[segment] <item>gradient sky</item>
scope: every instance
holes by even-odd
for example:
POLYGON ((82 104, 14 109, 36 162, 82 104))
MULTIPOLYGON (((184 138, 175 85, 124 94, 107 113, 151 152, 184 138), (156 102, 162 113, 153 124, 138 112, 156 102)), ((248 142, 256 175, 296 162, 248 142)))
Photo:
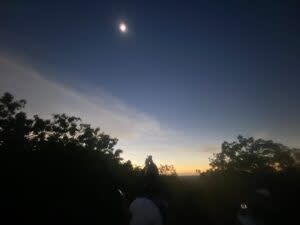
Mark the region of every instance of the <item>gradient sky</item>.
POLYGON ((115 137, 119 137, 119 147, 124 150, 123 158, 132 160, 136 164, 142 164, 147 154, 152 154, 157 164, 174 164, 180 174, 191 174, 197 169, 208 169, 208 157, 219 150, 223 140, 231 141, 239 134, 276 140, 292 147, 300 147, 300 62, 300 32, 299 3, 295 1, 155 1, 64 1, 26 1, 0 2, 0 92, 8 91, 20 98, 25 98, 29 101, 27 109, 30 115, 37 113, 47 117, 53 113, 60 112, 77 115, 115 137), (122 20, 128 25, 128 31, 125 35, 119 32, 118 25, 122 20))

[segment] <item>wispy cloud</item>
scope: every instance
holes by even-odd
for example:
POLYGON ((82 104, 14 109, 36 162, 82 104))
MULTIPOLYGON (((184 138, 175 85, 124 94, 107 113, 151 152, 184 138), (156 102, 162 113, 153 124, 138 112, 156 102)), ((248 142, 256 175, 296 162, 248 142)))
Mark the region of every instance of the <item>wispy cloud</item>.
POLYGON ((83 93, 79 93, 71 89, 53 81, 47 79, 32 68, 17 61, 0 56, 0 92, 9 91, 19 98, 24 98, 28 100, 27 110, 31 115, 36 113, 45 117, 49 117, 52 113, 66 113, 79 116, 86 122, 92 123, 95 126, 100 126, 103 130, 112 135, 121 138, 136 140, 147 137, 147 139, 158 138, 163 138, 167 135, 170 135, 169 131, 162 129, 160 123, 156 120, 145 114, 131 108, 116 98, 103 92, 97 96, 89 96, 83 93))
POLYGON ((120 100, 107 93, 100 91, 93 93, 89 91, 80 93, 70 87, 66 87, 59 83, 48 79, 37 71, 32 67, 10 57, 0 55, 0 93, 7 91, 12 93, 18 98, 24 98, 28 100, 26 110, 30 116, 37 114, 45 118, 49 118, 54 113, 64 113, 81 117, 84 122, 92 124, 94 126, 98 126, 105 132, 115 137, 119 137, 119 147, 124 148, 126 156, 137 162, 141 162, 147 154, 156 153, 164 158, 163 154, 167 154, 170 156, 171 152, 176 152, 180 151, 185 152, 193 147, 186 143, 190 142, 184 136, 163 127, 160 122, 152 117, 129 106, 120 100))

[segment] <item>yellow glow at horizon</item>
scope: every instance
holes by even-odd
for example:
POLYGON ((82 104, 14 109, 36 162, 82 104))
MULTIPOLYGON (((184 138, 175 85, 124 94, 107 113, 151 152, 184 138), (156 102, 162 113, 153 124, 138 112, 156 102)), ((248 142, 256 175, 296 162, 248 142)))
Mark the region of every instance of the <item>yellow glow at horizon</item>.
POLYGON ((178 166, 174 165, 174 166, 179 176, 180 175, 197 175, 198 173, 197 174, 196 170, 205 171, 210 168, 210 166, 206 164, 200 164, 194 165, 194 164, 192 165, 176 165, 178 166))
POLYGON ((148 155, 152 155, 153 159, 157 166, 168 164, 174 166, 177 172, 177 174, 182 176, 189 175, 197 175, 196 170, 204 171, 210 168, 209 163, 209 158, 212 154, 212 152, 206 152, 200 150, 196 151, 192 148, 179 148, 173 147, 169 149, 165 148, 157 149, 141 146, 136 147, 123 145, 125 146, 119 146, 123 149, 129 149, 126 151, 124 151, 123 155, 124 159, 129 160, 136 166, 144 167, 144 162, 147 156, 148 155))
MULTIPOLYGON (((209 163, 189 164, 186 165, 182 164, 178 164, 174 163, 176 164, 171 164, 175 167, 177 174, 180 176, 184 176, 197 175, 199 174, 195 171, 197 170, 201 170, 199 171, 203 172, 209 169, 211 167, 207 164, 209 163)), ((140 163, 134 163, 134 162, 132 163, 136 166, 139 166, 143 168, 144 166, 144 164, 140 163)), ((167 162, 165 163, 157 163, 158 168, 161 164, 168 164, 167 162)))

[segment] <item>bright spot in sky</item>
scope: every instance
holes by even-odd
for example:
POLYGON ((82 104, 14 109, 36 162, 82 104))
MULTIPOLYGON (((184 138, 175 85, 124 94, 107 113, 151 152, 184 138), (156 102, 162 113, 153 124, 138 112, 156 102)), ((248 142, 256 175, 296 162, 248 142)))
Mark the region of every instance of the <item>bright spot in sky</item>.
POLYGON ((127 28, 126 24, 122 22, 121 24, 120 22, 119 28, 122 33, 126 33, 127 32, 127 28))

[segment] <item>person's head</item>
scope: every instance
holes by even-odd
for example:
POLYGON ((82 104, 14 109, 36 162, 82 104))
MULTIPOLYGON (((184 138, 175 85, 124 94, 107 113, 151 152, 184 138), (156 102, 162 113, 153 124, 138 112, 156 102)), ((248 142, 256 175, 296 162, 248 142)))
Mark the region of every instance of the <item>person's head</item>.
POLYGON ((152 156, 150 155, 148 156, 147 157, 145 161, 145 167, 146 167, 153 163, 152 156))

